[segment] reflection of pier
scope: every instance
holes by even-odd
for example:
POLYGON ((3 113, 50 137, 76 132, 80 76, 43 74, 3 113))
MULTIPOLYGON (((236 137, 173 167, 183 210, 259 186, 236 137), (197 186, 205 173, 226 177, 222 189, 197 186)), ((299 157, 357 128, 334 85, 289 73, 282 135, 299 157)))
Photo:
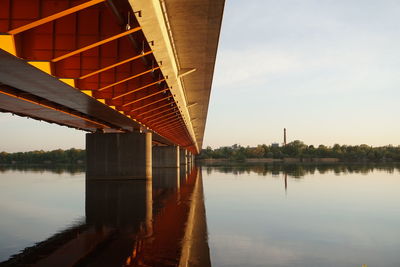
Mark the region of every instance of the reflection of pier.
POLYGON ((3 263, 6 266, 70 266, 74 265, 91 266, 211 266, 207 241, 207 235, 201 173, 195 169, 189 174, 184 173, 182 178, 179 168, 166 171, 155 171, 152 179, 144 180, 96 181, 88 180, 86 184, 86 223, 80 225, 64 231, 33 247, 3 263))

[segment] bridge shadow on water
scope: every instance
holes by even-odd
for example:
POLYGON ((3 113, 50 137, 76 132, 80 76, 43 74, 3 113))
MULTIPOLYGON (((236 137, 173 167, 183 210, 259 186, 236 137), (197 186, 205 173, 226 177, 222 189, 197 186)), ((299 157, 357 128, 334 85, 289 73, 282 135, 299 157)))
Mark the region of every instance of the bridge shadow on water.
POLYGON ((211 266, 208 242, 201 171, 197 168, 188 169, 184 168, 175 168, 153 169, 153 179, 133 180, 86 180, 86 203, 85 201, 86 221, 66 229, 12 257, 8 260, 0 264, 0 266, 149 266, 211 266))

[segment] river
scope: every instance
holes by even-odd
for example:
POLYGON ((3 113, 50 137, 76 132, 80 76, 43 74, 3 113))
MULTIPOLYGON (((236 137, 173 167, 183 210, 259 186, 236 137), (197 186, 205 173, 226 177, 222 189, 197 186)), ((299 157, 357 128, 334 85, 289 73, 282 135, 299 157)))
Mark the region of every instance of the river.
POLYGON ((257 165, 202 166, 179 170, 171 169, 153 170, 153 180, 85 181, 85 173, 83 168, 0 168, 0 263, 5 266, 20 266, 28 264, 43 266, 254 266, 338 267, 361 266, 400 267, 400 169, 398 165, 305 165, 259 164, 257 165))

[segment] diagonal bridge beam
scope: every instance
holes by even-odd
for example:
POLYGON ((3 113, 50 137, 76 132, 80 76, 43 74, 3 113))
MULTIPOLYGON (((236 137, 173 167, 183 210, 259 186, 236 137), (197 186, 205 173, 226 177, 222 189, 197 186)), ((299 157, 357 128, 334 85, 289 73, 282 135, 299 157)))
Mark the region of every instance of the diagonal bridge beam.
POLYGON ((156 84, 160 84, 161 82, 165 81, 165 79, 161 79, 157 81, 143 86, 129 91, 125 93, 124 93, 112 98, 112 100, 115 100, 125 96, 133 93, 144 89, 152 86, 156 84))
POLYGON ((98 4, 107 1, 105 0, 92 0, 76 6, 62 11, 44 18, 35 21, 17 28, 9 31, 8 33, 12 35, 15 35, 47 23, 56 20, 65 16, 69 15, 87 8, 98 4))
POLYGON ((132 29, 118 34, 102 40, 97 42, 78 49, 58 57, 51 60, 53 62, 57 62, 64 59, 83 52, 88 50, 99 46, 107 43, 125 36, 138 31, 141 30, 141 27, 137 27, 132 29))
POLYGON ((154 68, 153 68, 143 72, 137 74, 129 77, 125 79, 121 80, 111 84, 98 89, 97 91, 102 91, 106 89, 117 85, 139 77, 149 73, 153 72, 158 69, 160 69, 160 67, 156 67, 154 68))

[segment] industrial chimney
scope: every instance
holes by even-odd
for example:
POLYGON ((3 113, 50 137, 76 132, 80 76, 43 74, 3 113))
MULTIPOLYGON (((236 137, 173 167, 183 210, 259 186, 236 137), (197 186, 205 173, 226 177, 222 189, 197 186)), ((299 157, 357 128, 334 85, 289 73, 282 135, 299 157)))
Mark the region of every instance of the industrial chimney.
POLYGON ((284 128, 284 145, 285 147, 287 143, 286 136, 286 128, 284 128))

